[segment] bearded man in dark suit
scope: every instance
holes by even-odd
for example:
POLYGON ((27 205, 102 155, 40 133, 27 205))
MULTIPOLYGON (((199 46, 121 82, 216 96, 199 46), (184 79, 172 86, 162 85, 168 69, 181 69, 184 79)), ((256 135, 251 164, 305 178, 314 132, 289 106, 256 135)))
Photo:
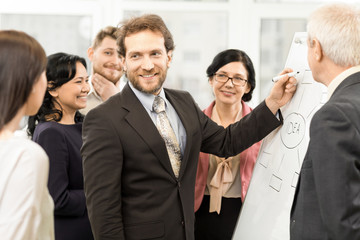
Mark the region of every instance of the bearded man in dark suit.
MULTIPOLYGON (((121 240, 143 239, 194 240, 194 188, 198 157, 200 151, 226 157, 236 155, 264 137, 282 123, 281 114, 276 115, 280 107, 290 100, 296 90, 296 79, 285 76, 275 84, 269 96, 250 114, 238 122, 225 129, 212 121, 200 110, 188 92, 162 88, 172 57, 174 43, 171 34, 160 17, 156 15, 145 15, 126 21, 120 28, 117 42, 123 61, 124 69, 129 82, 121 92, 88 113, 83 126, 83 145, 82 150, 84 169, 84 182, 89 216, 95 238, 121 240), (166 115, 157 110, 161 104, 165 106, 166 115)), ((291 71, 287 69, 283 73, 291 71)))

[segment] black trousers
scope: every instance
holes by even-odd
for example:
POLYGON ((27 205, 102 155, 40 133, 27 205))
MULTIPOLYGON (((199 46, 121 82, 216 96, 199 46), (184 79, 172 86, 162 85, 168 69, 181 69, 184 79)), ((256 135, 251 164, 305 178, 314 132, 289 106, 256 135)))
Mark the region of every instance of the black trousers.
POLYGON ((218 216, 217 212, 209 213, 209 207, 210 197, 206 194, 199 209, 195 214, 195 240, 231 240, 239 215, 242 204, 241 198, 222 198, 221 210, 218 216))

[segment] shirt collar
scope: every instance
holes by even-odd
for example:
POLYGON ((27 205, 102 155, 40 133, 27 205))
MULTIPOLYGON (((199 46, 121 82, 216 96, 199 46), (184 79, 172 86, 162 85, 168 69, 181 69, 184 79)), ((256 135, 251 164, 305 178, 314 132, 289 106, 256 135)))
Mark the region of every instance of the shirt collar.
POLYGON ((348 77, 353 74, 357 72, 360 72, 360 65, 358 65, 350 68, 344 71, 337 76, 332 80, 328 86, 328 93, 327 98, 330 99, 332 95, 338 86, 348 77))
POLYGON ((94 95, 97 99, 102 100, 101 98, 96 92, 93 87, 91 79, 92 79, 92 74, 89 78, 90 92, 89 90, 88 96, 90 95, 94 95))
MULTIPOLYGON (((155 98, 155 95, 142 92, 135 88, 129 80, 129 85, 132 90, 141 103, 147 110, 152 111, 154 111, 153 110, 152 106, 155 98)), ((163 88, 161 88, 161 90, 159 94, 160 97, 165 100, 165 107, 166 107, 168 103, 166 98, 165 97, 165 93, 163 88)))

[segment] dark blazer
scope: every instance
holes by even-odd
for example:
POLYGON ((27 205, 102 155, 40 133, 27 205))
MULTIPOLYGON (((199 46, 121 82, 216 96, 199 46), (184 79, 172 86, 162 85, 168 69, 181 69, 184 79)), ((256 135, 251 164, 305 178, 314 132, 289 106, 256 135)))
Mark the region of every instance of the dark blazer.
POLYGON ((291 213, 291 225, 290 230, 291 240, 360 240, 360 234, 360 71, 350 76, 339 85, 329 100, 313 117, 310 127, 310 140, 307 152, 301 169, 300 176, 291 213))
POLYGON ((219 126, 204 115, 188 92, 165 89, 166 98, 171 102, 184 126, 187 136, 185 148, 178 179, 174 175, 167 152, 165 144, 152 120, 129 86, 127 84, 122 91, 88 113, 83 124, 83 146, 81 150, 83 157, 85 192, 90 220, 92 226, 95 239, 114 239, 118 240, 147 239, 166 239, 170 240, 185 239, 194 240, 194 188, 199 151, 215 154, 225 157, 235 155, 257 142, 281 124, 263 102, 250 114, 244 118, 238 123, 226 129, 219 126))

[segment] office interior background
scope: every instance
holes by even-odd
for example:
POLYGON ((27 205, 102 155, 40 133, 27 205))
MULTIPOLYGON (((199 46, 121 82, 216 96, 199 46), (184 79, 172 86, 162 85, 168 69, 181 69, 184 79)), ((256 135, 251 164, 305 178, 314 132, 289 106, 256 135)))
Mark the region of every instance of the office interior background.
MULTIPOLYGON (((284 67, 294 33, 306 31, 306 20, 310 12, 323 3, 336 2, 332 0, 160 0, 156 1, 148 0, 14 0, 0 0, 0 29, 15 29, 24 31, 33 36, 43 45, 48 55, 60 51, 79 55, 87 59, 86 52, 97 32, 102 28, 108 25, 117 25, 124 19, 146 13, 152 13, 160 15, 164 20, 173 35, 176 46, 165 86, 172 88, 182 89, 190 92, 201 108, 204 108, 214 99, 206 75, 206 68, 218 52, 229 48, 237 48, 245 51, 253 61, 256 73, 257 86, 250 104, 253 108, 266 97, 272 85, 271 78, 279 73, 284 67)), ((346 2, 360 5, 360 0, 346 0, 346 2)), ((90 65, 88 61, 88 71, 90 75, 90 65)))

